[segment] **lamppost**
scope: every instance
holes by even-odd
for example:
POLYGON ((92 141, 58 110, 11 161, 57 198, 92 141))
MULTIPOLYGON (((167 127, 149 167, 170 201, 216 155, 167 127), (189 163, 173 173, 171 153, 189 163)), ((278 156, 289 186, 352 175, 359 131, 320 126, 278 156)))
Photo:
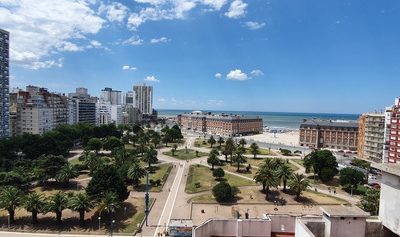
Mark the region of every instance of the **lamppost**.
POLYGON ((101 218, 99 215, 98 220, 98 231, 100 234, 101 224, 101 218))
POLYGON ((10 214, 9 213, 7 214, 8 218, 8 230, 10 227, 10 214))
POLYGON ((110 236, 112 237, 113 235, 113 227, 115 223, 115 220, 112 220, 111 223, 110 236))
POLYGON ((150 173, 146 172, 146 185, 145 202, 145 220, 146 226, 148 226, 148 222, 149 206, 149 191, 148 193, 149 189, 149 174, 150 173))

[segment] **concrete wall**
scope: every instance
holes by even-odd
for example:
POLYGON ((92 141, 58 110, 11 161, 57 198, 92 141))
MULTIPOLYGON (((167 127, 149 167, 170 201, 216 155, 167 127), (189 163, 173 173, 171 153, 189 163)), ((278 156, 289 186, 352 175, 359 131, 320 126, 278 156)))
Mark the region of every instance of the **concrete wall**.
POLYGON ((287 232, 294 233, 295 231, 296 220, 296 216, 280 215, 274 215, 270 217, 272 218, 271 219, 272 225, 271 223, 272 232, 287 232))
POLYGON ((301 219, 297 219, 296 221, 295 230, 296 236, 307 237, 319 237, 317 236, 316 236, 312 233, 301 219))
POLYGON ((324 215, 323 218, 326 224, 325 227, 325 237, 365 237, 366 223, 366 219, 364 218, 358 218, 354 219, 353 217, 345 217, 342 219, 339 217, 332 217, 330 218, 324 215))
POLYGON ((209 220, 202 225, 195 228, 194 233, 194 237, 199 237, 222 236, 239 236, 237 237, 246 236, 251 236, 255 237, 259 236, 266 237, 271 237, 271 222, 266 220, 244 220, 240 219, 238 220, 232 219, 230 220, 209 220))
POLYGON ((382 224, 380 220, 376 219, 367 219, 366 226, 366 230, 365 237, 382 237, 383 235, 382 224))
POLYGON ((382 178, 380 200, 380 205, 379 218, 384 226, 392 231, 398 235, 400 235, 400 216, 399 212, 400 208, 400 203, 399 199, 400 195, 400 177, 384 172, 383 173, 382 178))

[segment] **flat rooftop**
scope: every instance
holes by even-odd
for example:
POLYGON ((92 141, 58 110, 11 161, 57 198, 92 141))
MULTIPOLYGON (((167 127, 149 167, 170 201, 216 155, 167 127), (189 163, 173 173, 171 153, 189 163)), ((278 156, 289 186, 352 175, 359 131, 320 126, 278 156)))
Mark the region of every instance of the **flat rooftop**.
POLYGON ((372 167, 380 170, 384 172, 392 174, 398 176, 400 176, 400 164, 386 163, 371 163, 372 167))
POLYGON ((326 120, 312 119, 310 119, 303 122, 302 122, 300 126, 313 126, 332 127, 343 127, 354 128, 358 128, 359 126, 357 122, 347 121, 326 120))
POLYGON ((366 218, 370 216, 370 214, 357 207, 354 206, 350 207, 339 205, 337 206, 321 206, 320 208, 322 211, 324 213, 330 217, 364 217, 366 218))
POLYGON ((176 227, 193 227, 193 221, 190 219, 171 219, 169 223, 169 226, 176 227))

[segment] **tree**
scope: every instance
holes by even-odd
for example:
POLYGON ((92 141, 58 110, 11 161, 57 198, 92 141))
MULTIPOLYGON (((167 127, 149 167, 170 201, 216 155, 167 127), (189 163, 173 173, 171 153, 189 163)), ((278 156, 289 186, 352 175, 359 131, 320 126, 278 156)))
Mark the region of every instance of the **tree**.
POLYGON ((293 175, 293 170, 286 164, 285 164, 281 166, 280 169, 277 170, 277 176, 280 181, 282 181, 283 185, 283 191, 286 192, 286 186, 287 182, 293 175))
POLYGON ((209 143, 211 148, 213 148, 213 146, 216 142, 216 141, 213 136, 210 136, 210 137, 207 142, 209 143))
POLYGON ((16 187, 10 186, 6 186, 8 187, 3 188, 0 194, 0 207, 8 212, 10 220, 10 223, 14 223, 15 210, 18 207, 22 204, 23 196, 22 192, 18 189, 16 187))
POLYGON ((83 164, 89 168, 91 175, 95 170, 96 168, 104 164, 104 161, 96 154, 91 152, 87 152, 87 153, 82 155, 82 156, 79 158, 83 160, 83 164))
POLYGON ((236 149, 235 144, 232 138, 228 138, 225 143, 225 148, 226 154, 230 155, 230 161, 232 164, 232 157, 235 150, 236 149))
POLYGON ((380 194, 380 190, 373 188, 372 189, 368 189, 365 194, 361 198, 359 205, 363 210, 371 213, 371 215, 377 215, 379 214, 380 194))
POLYGON ((350 187, 351 191, 351 196, 353 193, 353 189, 356 188, 365 181, 365 177, 364 173, 360 171, 350 167, 346 167, 340 171, 340 184, 345 187, 350 187))
POLYGON ((219 154, 217 150, 216 149, 212 149, 208 156, 207 163, 211 164, 212 166, 212 170, 214 170, 214 166, 220 164, 220 161, 218 157, 219 154))
POLYGON ((266 165, 264 165, 260 167, 260 168, 256 173, 254 177, 254 179, 257 183, 261 183, 263 188, 263 190, 266 194, 266 199, 268 199, 270 187, 277 187, 279 183, 279 181, 276 176, 274 170, 270 167, 266 165))
POLYGON ((89 196, 85 193, 78 193, 70 198, 69 203, 68 205, 71 210, 79 212, 79 217, 80 217, 79 221, 81 226, 85 225, 84 224, 85 218, 85 212, 89 212, 94 206, 93 202, 90 200, 89 196))
POLYGON ((33 192, 26 195, 24 203, 23 202, 24 207, 27 211, 32 213, 32 224, 37 224, 37 215, 45 210, 45 208, 47 204, 46 200, 43 194, 39 194, 35 192, 33 192))
POLYGON ((154 148, 150 147, 151 148, 147 149, 144 155, 143 160, 144 161, 148 164, 148 168, 150 172, 151 170, 151 164, 153 164, 157 162, 158 161, 157 156, 157 152, 154 148))
POLYGON ((242 137, 239 141, 239 144, 243 147, 247 144, 246 140, 243 138, 242 137))
POLYGON ((155 148, 158 148, 156 147, 160 144, 161 140, 161 137, 159 133, 155 132, 154 133, 151 137, 151 142, 153 143, 155 148))
POLYGON ((219 137, 218 141, 219 147, 220 150, 221 148, 223 143, 225 142, 223 137, 219 137))
POLYGON ((337 163, 336 158, 332 153, 331 151, 327 150, 317 150, 319 151, 314 151, 304 158, 304 163, 306 164, 311 163, 315 174, 317 174, 320 179, 325 182, 331 180, 338 172, 337 168, 338 164, 337 163))
POLYGON ((53 212, 56 214, 56 221, 59 226, 61 224, 62 216, 62 211, 68 208, 68 199, 67 195, 63 192, 60 191, 50 196, 48 204, 48 211, 53 212))
POLYGON ((234 199, 235 195, 235 191, 228 183, 224 182, 221 182, 219 183, 213 187, 212 191, 213 195, 218 202, 222 202, 227 203, 225 202, 230 202, 234 199))
POLYGON ((116 138, 118 137, 110 136, 112 137, 107 137, 103 144, 103 149, 106 150, 113 151, 111 150, 122 148, 123 146, 123 144, 120 139, 116 138))
POLYGON ((174 125, 171 129, 169 129, 167 133, 169 133, 171 138, 172 138, 173 141, 178 140, 183 138, 183 136, 181 132, 181 130, 178 125, 174 125))
POLYGON ((309 180, 302 174, 299 174, 297 173, 293 175, 288 184, 291 189, 295 191, 296 195, 296 199, 300 199, 299 198, 302 192, 309 188, 310 186, 309 180))
POLYGON ((124 181, 124 177, 122 177, 114 165, 102 165, 95 170, 92 176, 92 179, 90 180, 86 189, 86 193, 90 196, 97 199, 101 199, 107 192, 114 192, 118 197, 121 201, 125 200, 128 196, 127 186, 124 181))
POLYGON ((56 181, 59 182, 64 183, 68 183, 70 179, 72 179, 78 177, 79 173, 77 169, 72 165, 70 164, 66 164, 58 171, 55 177, 56 181))
POLYGON ((111 192, 107 192, 104 196, 100 201, 98 205, 98 210, 101 214, 103 211, 107 211, 110 217, 114 213, 120 208, 122 207, 122 204, 116 193, 111 192))
POLYGON ((253 142, 250 146, 250 150, 254 157, 255 160, 258 153, 259 155, 259 148, 258 144, 254 142, 254 144, 253 142))
POLYGON ((283 148, 279 149, 282 154, 282 155, 286 156, 290 156, 292 152, 291 151, 287 149, 281 149, 283 148))
POLYGON ((237 171, 238 173, 240 169, 240 165, 243 163, 246 163, 247 160, 246 159, 244 155, 243 157, 243 153, 241 151, 237 151, 234 157, 233 156, 233 160, 237 165, 237 171))
POLYGON ((129 168, 127 174, 127 178, 132 180, 132 182, 134 186, 138 186, 140 183, 140 179, 146 176, 146 170, 140 166, 140 164, 136 162, 134 162, 129 168))
POLYGON ((172 141, 172 139, 169 133, 165 133, 167 134, 164 134, 162 138, 162 142, 165 143, 165 146, 168 147, 168 143, 172 141))
POLYGON ((102 146, 102 141, 98 138, 91 138, 88 142, 85 148, 85 150, 90 151, 95 151, 96 155, 101 150, 102 146))
POLYGON ((174 156, 178 146, 176 145, 178 144, 174 144, 172 150, 171 149, 172 155, 173 156, 174 156))
POLYGON ((222 168, 218 168, 214 170, 213 171, 213 175, 217 180, 221 180, 225 175, 225 173, 223 169, 222 168))
POLYGON ((40 171, 39 174, 39 178, 43 181, 55 178, 57 174, 62 167, 67 164, 67 162, 63 156, 45 155, 41 155, 36 162, 36 168, 40 171))

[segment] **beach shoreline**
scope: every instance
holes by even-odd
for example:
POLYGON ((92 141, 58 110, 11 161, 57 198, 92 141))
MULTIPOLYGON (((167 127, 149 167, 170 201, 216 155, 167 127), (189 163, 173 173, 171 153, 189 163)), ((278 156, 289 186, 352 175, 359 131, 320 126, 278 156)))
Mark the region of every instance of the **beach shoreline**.
POLYGON ((299 145, 299 130, 292 130, 291 131, 280 133, 276 133, 266 132, 259 134, 246 136, 242 136, 247 140, 252 140, 252 141, 265 143, 281 145, 298 147, 299 145))

